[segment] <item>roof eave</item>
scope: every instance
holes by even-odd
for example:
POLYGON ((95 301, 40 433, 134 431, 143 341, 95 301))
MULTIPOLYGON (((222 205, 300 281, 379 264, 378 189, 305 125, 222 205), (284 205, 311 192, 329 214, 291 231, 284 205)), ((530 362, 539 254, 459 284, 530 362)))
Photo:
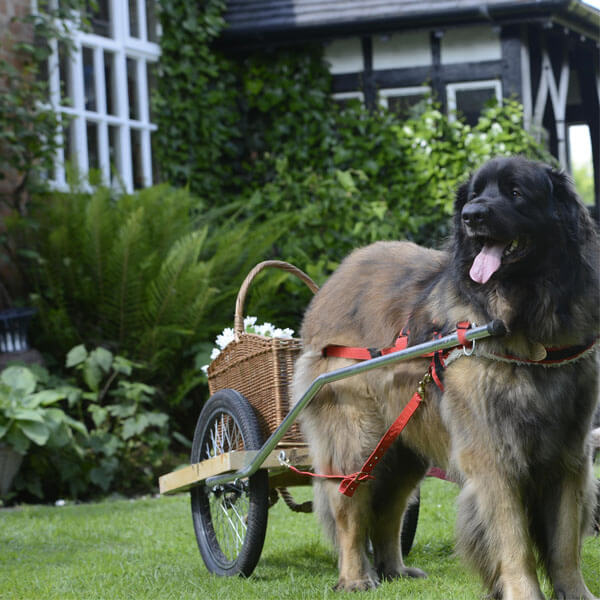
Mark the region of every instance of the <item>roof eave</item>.
POLYGON ((425 12, 388 18, 356 19, 307 25, 290 24, 285 26, 239 27, 227 28, 222 32, 221 41, 228 45, 249 47, 270 44, 286 44, 351 35, 362 35, 431 27, 447 27, 465 24, 486 23, 502 24, 536 22, 547 20, 572 28, 581 34, 600 43, 600 32, 597 24, 600 20, 600 11, 575 0, 532 0, 525 2, 518 0, 510 4, 498 5, 484 3, 477 7, 455 7, 449 11, 439 12, 425 12))

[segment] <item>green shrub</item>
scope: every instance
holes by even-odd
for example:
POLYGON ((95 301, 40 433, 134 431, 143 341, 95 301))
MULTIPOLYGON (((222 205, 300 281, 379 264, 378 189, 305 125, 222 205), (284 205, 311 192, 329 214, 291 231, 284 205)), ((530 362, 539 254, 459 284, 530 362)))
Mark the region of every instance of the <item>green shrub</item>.
MULTIPOLYGON (((15 369, 24 374, 21 378, 33 381, 39 391, 33 396, 62 404, 61 408, 45 409, 53 412, 49 438, 43 447, 30 446, 21 470, 14 482, 20 498, 36 498, 48 501, 60 497, 87 498, 112 491, 127 493, 145 492, 156 487, 157 477, 173 463, 169 450, 172 440, 169 416, 155 407, 156 389, 133 378, 133 371, 141 366, 99 346, 89 352, 81 345, 70 350, 65 361, 70 377, 64 380, 51 375, 44 368, 10 367, 1 374, 4 381, 15 369)), ((41 440, 32 438, 39 445, 41 440)))
POLYGON ((76 344, 101 345, 146 365, 149 380, 171 389, 179 383, 177 379, 192 362, 186 351, 194 343, 207 339, 228 321, 227 316, 218 314, 233 303, 231 296, 249 269, 265 255, 282 230, 268 225, 254 227, 249 219, 243 223, 208 216, 202 203, 186 191, 159 186, 114 199, 109 190, 100 188, 92 194, 72 193, 39 198, 30 213, 36 225, 35 235, 29 242, 35 253, 29 270, 35 292, 32 298, 38 309, 38 325, 33 337, 37 346, 59 356, 76 344), (175 377, 170 386, 163 380, 175 377))

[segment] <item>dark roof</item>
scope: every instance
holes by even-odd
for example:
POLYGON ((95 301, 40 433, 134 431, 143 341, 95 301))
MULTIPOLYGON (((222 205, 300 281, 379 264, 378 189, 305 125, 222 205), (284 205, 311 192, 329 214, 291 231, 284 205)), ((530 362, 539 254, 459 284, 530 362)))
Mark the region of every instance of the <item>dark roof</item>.
POLYGON ((564 0, 352 0, 228 0, 225 18, 228 25, 224 36, 230 40, 257 39, 285 40, 290 35, 296 38, 351 33, 361 33, 402 28, 472 22, 501 21, 513 18, 523 20, 556 16, 579 23, 579 29, 583 28, 594 37, 598 36, 599 11, 581 2, 564 0))

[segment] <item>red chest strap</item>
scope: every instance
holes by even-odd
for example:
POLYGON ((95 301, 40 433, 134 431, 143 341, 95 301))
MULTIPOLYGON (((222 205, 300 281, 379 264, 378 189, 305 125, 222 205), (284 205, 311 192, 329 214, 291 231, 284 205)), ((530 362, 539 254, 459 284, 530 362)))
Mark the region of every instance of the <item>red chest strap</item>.
MULTIPOLYGON (((423 400, 424 386, 427 381, 433 380, 443 392, 443 386, 440 375, 445 366, 445 360, 451 349, 423 355, 432 358, 428 373, 408 403, 380 440, 376 447, 359 471, 350 475, 322 475, 303 473, 315 476, 342 480, 338 489, 339 492, 349 497, 353 495, 359 484, 366 479, 373 478, 370 474, 384 454, 401 433, 423 400)), ((385 348, 380 350, 368 348, 352 347, 329 345, 323 349, 323 356, 345 358, 357 360, 366 360, 405 349, 408 345, 408 335, 403 328, 393 347, 385 348)), ((457 334, 461 347, 472 348, 472 343, 467 340, 465 336, 467 331, 472 325, 467 322, 457 323, 457 334)), ((436 332, 433 337, 441 337, 436 332)))
POLYGON ((324 357, 334 357, 358 360, 367 360, 402 350, 406 349, 408 345, 408 337, 406 333, 401 332, 395 342, 394 346, 381 349, 358 347, 354 347, 335 345, 330 345, 325 347, 322 352, 324 357))

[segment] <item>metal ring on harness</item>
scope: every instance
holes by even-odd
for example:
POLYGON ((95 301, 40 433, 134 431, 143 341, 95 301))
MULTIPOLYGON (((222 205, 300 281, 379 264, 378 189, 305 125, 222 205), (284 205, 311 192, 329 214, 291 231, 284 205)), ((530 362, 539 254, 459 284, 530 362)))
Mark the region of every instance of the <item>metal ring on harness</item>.
MULTIPOLYGON (((464 345, 462 346, 463 354, 466 356, 471 356, 473 353, 475 349, 476 341, 474 338, 472 341, 471 339, 471 343, 470 347, 468 347, 464 345)), ((471 325, 473 327, 477 327, 476 323, 473 322, 471 325)))

